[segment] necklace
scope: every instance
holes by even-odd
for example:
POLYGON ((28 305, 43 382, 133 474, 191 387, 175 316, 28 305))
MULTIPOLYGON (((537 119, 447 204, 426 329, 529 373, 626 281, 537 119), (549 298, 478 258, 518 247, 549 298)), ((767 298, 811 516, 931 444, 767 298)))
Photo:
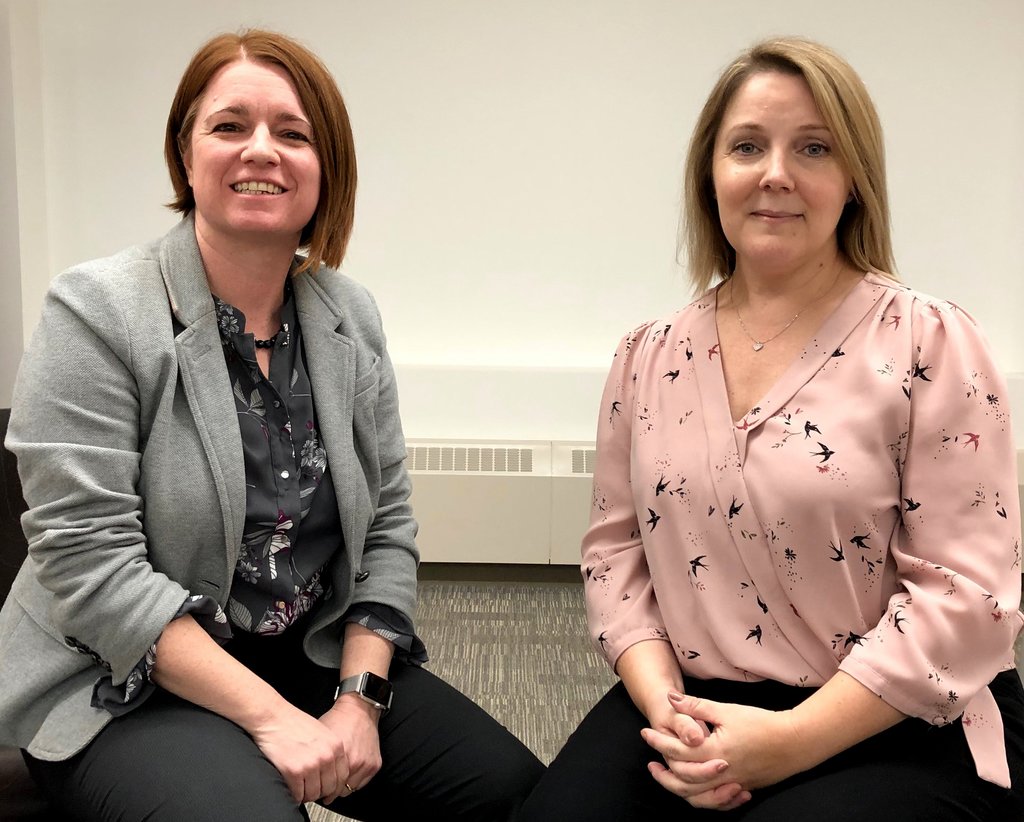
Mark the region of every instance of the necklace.
POLYGON ((804 309, 796 313, 782 328, 782 329, 767 339, 761 340, 756 339, 748 330, 739 311, 738 306, 734 303, 733 307, 740 325, 744 333, 752 343, 752 349, 756 352, 761 351, 767 343, 771 342, 787 330, 797 320, 804 309))
POLYGON ((780 336, 794 324, 804 311, 822 299, 833 290, 841 272, 841 268, 836 271, 835 277, 827 290, 806 304, 776 333, 764 340, 759 340, 752 335, 747 328, 741 315, 737 303, 734 298, 733 280, 729 279, 730 295, 734 310, 742 330, 752 344, 753 352, 760 352, 767 344, 780 336))
POLYGON ((258 339, 254 337, 254 344, 257 349, 268 349, 273 348, 278 337, 282 332, 284 330, 282 325, 273 335, 266 339, 258 339))

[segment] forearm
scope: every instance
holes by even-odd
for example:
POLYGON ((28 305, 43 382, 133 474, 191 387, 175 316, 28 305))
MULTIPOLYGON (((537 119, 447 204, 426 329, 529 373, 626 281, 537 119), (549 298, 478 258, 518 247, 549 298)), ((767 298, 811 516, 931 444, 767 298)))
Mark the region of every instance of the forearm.
POLYGON ((667 704, 667 694, 671 689, 684 694, 682 673, 669 643, 662 640, 650 640, 633 644, 620 655, 616 663, 616 672, 622 680, 636 707, 649 719, 665 710, 667 704))
POLYGON ((276 712, 287 710, 289 705, 271 686, 221 648, 191 616, 187 614, 169 622, 156 645, 156 662, 152 672, 152 681, 167 691, 229 719, 250 733, 270 720, 276 712))
MULTIPOLYGON (((357 623, 351 622, 346 624, 340 666, 340 675, 341 679, 368 671, 387 679, 395 645, 378 634, 357 623)), ((354 693, 342 694, 335 703, 335 708, 347 707, 361 711, 375 721, 379 718, 379 711, 354 693)))
POLYGON ((382 677, 387 677, 394 650, 393 644, 375 632, 357 623, 351 622, 346 624, 344 634, 344 643, 341 656, 340 675, 342 679, 368 670, 382 677))
POLYGON ((827 760, 850 747, 896 725, 906 717, 852 677, 840 670, 813 694, 787 713, 793 730, 793 756, 799 758, 799 770, 805 770, 827 760))

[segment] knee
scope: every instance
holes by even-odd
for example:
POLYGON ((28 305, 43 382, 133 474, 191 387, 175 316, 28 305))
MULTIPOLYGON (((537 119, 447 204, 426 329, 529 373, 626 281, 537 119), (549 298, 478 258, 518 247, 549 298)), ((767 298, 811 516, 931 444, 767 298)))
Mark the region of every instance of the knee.
POLYGON ((519 818, 520 809, 547 769, 528 749, 523 748, 513 756, 506 756, 492 760, 491 764, 475 781, 473 792, 478 799, 477 808, 465 818, 491 822, 503 822, 519 818))

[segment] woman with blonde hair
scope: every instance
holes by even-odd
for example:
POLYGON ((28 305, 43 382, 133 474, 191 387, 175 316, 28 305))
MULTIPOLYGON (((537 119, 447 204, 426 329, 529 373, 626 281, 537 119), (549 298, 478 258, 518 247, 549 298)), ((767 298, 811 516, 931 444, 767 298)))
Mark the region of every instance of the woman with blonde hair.
POLYGON ((725 69, 696 123, 687 161, 683 231, 692 280, 701 296, 684 308, 628 333, 618 347, 600 409, 592 520, 582 545, 584 585, 593 639, 621 680, 585 718, 524 806, 524 818, 574 820, 737 818, 745 820, 1009 820, 1024 815, 1024 692, 1014 667, 1013 645, 1020 628, 1020 530, 1013 442, 1003 401, 1006 386, 975 323, 963 310, 900 285, 893 274, 881 128, 867 92, 854 70, 830 49, 799 38, 780 38, 756 44, 725 69))

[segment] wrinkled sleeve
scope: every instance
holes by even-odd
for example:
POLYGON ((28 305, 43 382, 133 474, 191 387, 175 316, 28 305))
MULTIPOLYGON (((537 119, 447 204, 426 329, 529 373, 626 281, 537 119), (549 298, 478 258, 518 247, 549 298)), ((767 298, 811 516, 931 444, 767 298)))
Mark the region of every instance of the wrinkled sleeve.
POLYGON ((631 487, 632 422, 635 416, 636 368, 651 327, 645 325, 625 336, 618 346, 602 397, 598 424, 592 507, 590 524, 582 542, 582 569, 589 627, 593 641, 614 669, 620 654, 632 645, 645 640, 667 640, 667 632, 659 609, 651 579, 631 487))
POLYGON ((901 474, 902 520, 892 538, 891 551, 903 590, 891 598, 884 616, 868 638, 845 659, 840 667, 897 709, 935 724, 944 724, 958 717, 966 704, 1002 670, 1012 666, 1012 645, 1021 625, 1020 519, 1014 445, 1007 410, 1006 385, 973 319, 953 304, 916 301, 913 312, 913 366, 904 385, 910 405, 910 423, 901 474))
POLYGON ((143 529, 143 502, 137 491, 140 467, 140 399, 134 364, 136 352, 115 285, 121 279, 97 276, 91 269, 75 269, 55 279, 44 305, 41 320, 23 359, 15 388, 7 446, 15 453, 28 509, 22 520, 37 578, 53 595, 48 617, 68 645, 100 661, 110 671, 113 684, 123 684, 190 592, 152 567, 148 560, 146 536, 143 529))

